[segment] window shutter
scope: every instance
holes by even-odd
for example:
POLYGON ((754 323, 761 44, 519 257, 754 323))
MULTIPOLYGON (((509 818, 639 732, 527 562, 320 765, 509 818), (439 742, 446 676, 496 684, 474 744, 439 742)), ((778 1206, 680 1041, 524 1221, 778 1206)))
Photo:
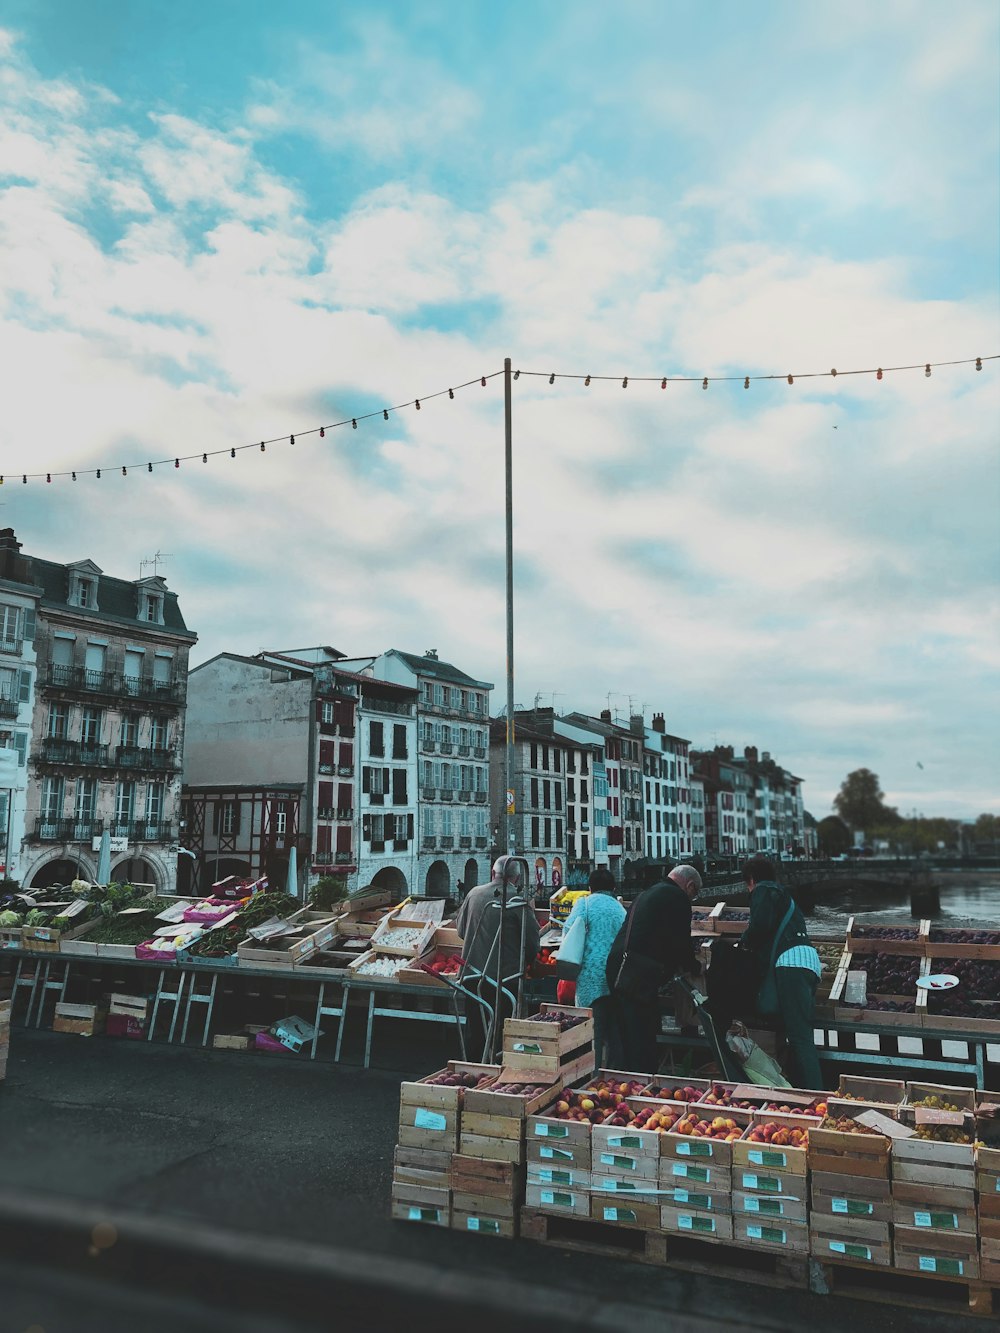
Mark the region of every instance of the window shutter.
POLYGON ((362 792, 368 794, 371 790, 371 767, 365 766, 362 770, 362 792))
POLYGON ((336 841, 336 852, 343 854, 350 854, 352 849, 352 828, 348 825, 341 825, 337 828, 336 841))
POLYGON ((31 671, 23 669, 19 671, 18 694, 18 698, 19 702, 26 702, 30 699, 31 683, 31 671))
POLYGON ((213 833, 218 834, 220 826, 220 817, 221 807, 220 803, 216 802, 213 807, 213 833))
POLYGON ((318 785, 318 803, 320 807, 329 808, 333 806, 333 796, 334 784, 331 782, 320 782, 318 785))
POLYGON ((390 769, 386 767, 382 769, 382 789, 383 794, 387 794, 391 791, 390 780, 390 769))
POLYGON ((24 612, 24 629, 23 636, 24 640, 30 643, 34 641, 36 630, 36 611, 32 608, 27 608, 24 612))
POLYGON ((26 760, 28 741, 28 737, 27 733, 14 733, 14 746, 18 755, 18 766, 23 768, 26 764, 26 760))
POLYGON ((412 813, 406 815, 407 827, 407 839, 412 840, 414 833, 414 817, 412 813))
POLYGON ((319 759, 321 764, 332 767, 335 763, 335 757, 334 742, 327 740, 321 740, 319 748, 319 759))
POLYGON ((317 700, 315 704, 315 719, 317 723, 322 722, 323 710, 323 705, 322 701, 317 700))
POLYGON ((354 761, 353 758, 353 745, 351 744, 342 742, 340 748, 340 764, 343 766, 352 766, 354 761))
POLYGON ((407 774, 405 769, 394 769, 392 772, 392 798, 394 804, 406 804, 407 800, 406 785, 406 778, 407 774))
POLYGON ((338 796, 337 809, 351 809, 353 802, 351 785, 341 782, 338 786, 338 796))
POLYGON ((366 814, 362 816, 363 838, 367 841, 371 841, 372 817, 366 814))

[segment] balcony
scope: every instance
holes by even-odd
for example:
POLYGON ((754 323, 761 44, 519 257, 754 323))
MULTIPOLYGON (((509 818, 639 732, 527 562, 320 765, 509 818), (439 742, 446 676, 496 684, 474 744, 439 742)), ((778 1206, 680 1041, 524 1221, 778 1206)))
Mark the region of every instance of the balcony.
POLYGON ((424 850, 429 851, 435 850, 436 842, 436 838, 432 835, 425 835, 422 840, 422 846, 424 850))
POLYGON ((6 695, 0 695, 0 717, 12 719, 16 719, 19 711, 19 701, 6 695))
POLYGON ((475 791, 474 796, 475 802, 482 804, 486 803, 488 798, 488 793, 484 791, 475 791))
POLYGON ((118 746, 114 761, 116 766, 123 768, 162 772, 175 771, 178 766, 176 756, 168 750, 137 747, 118 746))
POLYGON ((451 836, 442 836, 439 840, 440 847, 444 850, 451 850, 454 845, 454 838, 451 836))
POLYGON ((312 861, 314 865, 327 866, 333 864, 333 852, 328 851, 317 851, 313 854, 312 861))
POLYGON ((484 849, 488 846, 488 838, 484 836, 477 836, 475 839, 475 845, 477 848, 484 849))
POLYGON ((457 747, 457 754, 460 756, 469 756, 471 747, 466 744, 459 744, 457 747))
POLYGON ((335 818, 340 821, 352 821, 354 817, 354 809, 350 807, 338 808, 335 813, 335 818))
POLYGON ((4 638, 0 638, 0 654, 11 656, 21 656, 23 649, 23 639, 19 638, 10 639, 4 638))
POLYGON ((331 821, 335 818, 335 812, 333 807, 318 807, 316 812, 318 820, 331 821))
POLYGON ((43 740, 38 758, 40 763, 92 767, 106 767, 111 766, 109 746, 99 745, 50 737, 43 740))
POLYGON ((335 771, 335 765, 327 763, 320 763, 318 766, 319 773, 325 775, 333 775, 335 771))
POLYGON ((487 751, 485 747, 481 746, 473 746, 472 751, 473 757, 482 760, 487 757, 487 751))
POLYGON ((352 853, 348 852, 337 852, 335 855, 335 863, 341 865, 350 864, 352 860, 352 853))
POLYGON ((35 822, 34 838, 43 841, 82 843, 90 844, 94 837, 99 837, 103 831, 103 820, 72 820, 39 818, 35 822))
POLYGON ((439 793, 439 799, 443 801, 453 801, 455 794, 452 789, 441 789, 439 793))
POLYGON ((341 765, 337 767, 337 775, 344 777, 349 777, 353 776, 354 772, 353 764, 349 765, 341 765))
POLYGON ((422 787, 420 790, 420 797, 421 801, 428 802, 432 801, 436 799, 436 789, 432 787, 422 787))
POLYGON ((421 737, 420 744, 420 750, 426 753, 435 753, 437 744, 433 737, 421 737))
POLYGON ((451 742, 440 741, 439 746, 440 753, 449 755, 453 753, 454 748, 451 742))
POLYGON ((472 848, 472 837, 462 835, 459 839, 459 848, 472 848))
POLYGON ((458 793, 458 800, 465 802, 471 802, 474 794, 471 789, 461 789, 458 793))
POLYGON ((99 694, 171 704, 183 702, 184 688, 180 683, 160 681, 147 678, 124 676, 111 672, 100 672, 78 667, 50 664, 48 670, 46 684, 53 688, 93 694, 99 694))
POLYGON ((113 832, 128 829, 131 842, 169 842, 173 840, 172 826, 169 821, 142 820, 135 820, 130 824, 122 824, 113 826, 113 832))
POLYGON ((403 717, 413 717, 413 705, 410 701, 403 702, 366 696, 363 702, 363 708, 366 713, 372 712, 403 717))

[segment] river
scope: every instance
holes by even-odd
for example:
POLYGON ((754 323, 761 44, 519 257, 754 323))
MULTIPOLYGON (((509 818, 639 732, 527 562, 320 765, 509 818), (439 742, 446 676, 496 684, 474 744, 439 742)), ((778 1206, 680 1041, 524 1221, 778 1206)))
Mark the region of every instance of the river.
POLYGON ((1000 872, 941 872, 933 875, 938 894, 922 894, 911 901, 910 891, 904 888, 848 881, 827 885, 810 901, 801 901, 805 916, 820 932, 838 929, 852 913, 870 923, 906 922, 926 917, 939 924, 958 927, 981 924, 1000 925, 1000 872))

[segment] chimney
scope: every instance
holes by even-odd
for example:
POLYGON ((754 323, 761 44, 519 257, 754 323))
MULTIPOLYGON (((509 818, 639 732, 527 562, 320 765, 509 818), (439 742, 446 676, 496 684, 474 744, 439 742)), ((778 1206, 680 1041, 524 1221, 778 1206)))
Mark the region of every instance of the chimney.
POLYGON ((32 578, 30 560, 20 555, 22 545, 17 541, 13 528, 0 529, 0 576, 16 583, 30 583, 32 578))
POLYGON ((436 661, 438 660, 438 653, 436 649, 430 649, 425 651, 424 656, 429 659, 436 661))
POLYGON ((600 718, 603 722, 611 723, 612 717, 610 709, 605 709, 601 711, 600 718))
POLYGON ((653 715, 652 722, 652 729, 662 734, 665 733, 665 721, 663 713, 658 713, 653 715))
POLYGON ((758 752, 756 747, 752 746, 746 746, 744 750, 744 758, 751 763, 756 763, 758 759, 758 752))
POLYGON ((643 736, 645 728, 643 715, 632 715, 630 719, 630 729, 633 735, 643 736))
POLYGON ((764 762, 770 762, 771 758, 770 752, 764 750, 762 757, 764 762))

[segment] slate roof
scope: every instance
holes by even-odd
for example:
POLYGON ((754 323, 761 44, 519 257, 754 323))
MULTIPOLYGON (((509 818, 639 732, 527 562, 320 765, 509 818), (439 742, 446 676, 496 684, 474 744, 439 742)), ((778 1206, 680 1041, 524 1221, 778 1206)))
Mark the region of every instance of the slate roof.
POLYGON ((31 565, 35 581, 42 589, 41 606, 46 607, 57 607, 84 614, 89 618, 139 626, 146 630, 173 633, 194 641, 198 636, 187 628, 179 608, 177 594, 164 588, 163 625, 139 619, 137 582, 117 578, 101 573, 98 577, 98 609, 73 607, 68 600, 70 566, 30 556, 31 565))
POLYGON ((446 682, 488 690, 494 688, 493 684, 474 679, 449 663, 434 658, 406 653, 399 650, 391 650, 416 673, 434 677, 446 682))

